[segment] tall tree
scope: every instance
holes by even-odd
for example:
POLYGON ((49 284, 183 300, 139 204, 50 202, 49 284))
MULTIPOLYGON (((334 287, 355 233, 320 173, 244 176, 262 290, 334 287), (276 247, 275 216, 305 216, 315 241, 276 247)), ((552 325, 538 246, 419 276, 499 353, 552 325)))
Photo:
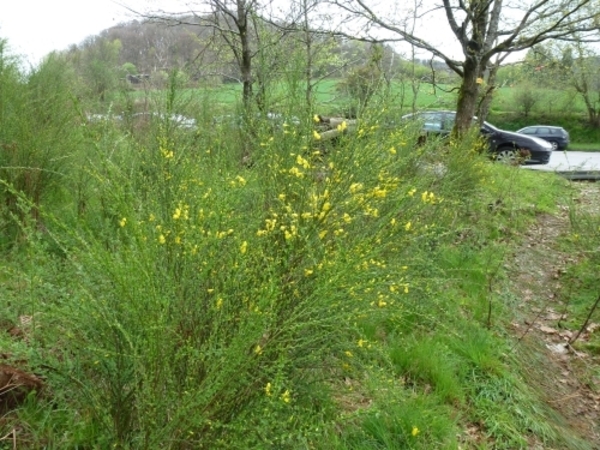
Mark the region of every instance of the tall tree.
POLYGON ((570 75, 570 79, 571 83, 584 102, 587 111, 590 124, 596 128, 600 128, 600 56, 592 49, 586 46, 581 42, 574 42, 573 47, 569 47, 563 54, 563 59, 565 67, 570 75))
POLYGON ((303 78, 305 101, 308 110, 313 110, 314 94, 316 86, 323 77, 330 76, 339 70, 342 64, 340 60, 334 56, 335 49, 339 49, 341 43, 336 42, 329 28, 331 21, 328 14, 319 13, 319 7, 322 2, 321 0, 291 0, 289 10, 280 21, 274 24, 277 28, 293 32, 290 37, 294 48, 293 52, 295 59, 294 64, 303 74, 303 78))
POLYGON ((461 77, 457 107, 456 133, 460 135, 470 127, 476 108, 484 75, 494 57, 527 49, 541 42, 553 39, 567 41, 573 39, 573 33, 577 32, 583 41, 596 41, 598 36, 593 34, 600 26, 600 2, 595 0, 425 0, 419 4, 418 16, 422 22, 414 31, 406 26, 404 18, 414 15, 410 10, 402 10, 400 0, 380 2, 376 0, 330 0, 349 15, 343 19, 353 18, 364 25, 362 34, 364 38, 376 40, 402 40, 444 60, 449 67, 461 77), (435 43, 436 33, 432 31, 431 23, 444 25, 461 48, 462 57, 454 58, 444 46, 435 43), (440 12, 443 12, 443 22, 439 22, 440 12))
POLYGON ((103 102, 106 100, 106 95, 118 86, 120 65, 119 62, 119 56, 122 46, 121 42, 117 39, 111 41, 97 36, 93 36, 86 39, 80 47, 81 53, 77 53, 77 48, 73 48, 66 56, 73 64, 83 79, 85 84, 88 88, 91 96, 103 102))
POLYGON ((264 95, 267 89, 262 85, 269 77, 267 72, 256 73, 261 69, 272 67, 270 63, 265 65, 266 47, 275 48, 282 36, 278 38, 265 27, 260 13, 264 8, 259 0, 198 0, 185 6, 189 9, 185 14, 177 13, 160 12, 147 17, 158 19, 177 25, 191 25, 212 30, 221 42, 231 51, 240 75, 240 80, 243 86, 242 93, 243 104, 246 111, 250 110, 254 104, 258 104, 259 109, 264 108, 264 95), (260 84, 257 96, 254 87, 255 83, 260 84), (257 56, 261 58, 260 64, 255 64, 257 56))

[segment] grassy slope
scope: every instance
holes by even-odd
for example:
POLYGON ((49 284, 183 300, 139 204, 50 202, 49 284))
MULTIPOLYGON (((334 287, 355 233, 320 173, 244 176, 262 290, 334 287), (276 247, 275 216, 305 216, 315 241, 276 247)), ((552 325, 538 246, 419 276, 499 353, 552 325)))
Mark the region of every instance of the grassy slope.
MULTIPOLYGON (((117 445, 126 448, 330 448, 334 449, 529 448, 533 441, 557 448, 591 448, 551 411, 524 369, 524 359, 508 330, 519 295, 510 289, 505 268, 535 218, 569 202, 569 186, 553 175, 494 165, 472 152, 477 143, 469 141, 447 148, 433 143, 416 150, 412 132, 381 130, 375 121, 363 123, 356 138, 343 139, 334 149, 309 139, 301 129, 273 134, 266 127, 243 145, 229 130, 189 137, 157 124, 130 141, 109 124, 84 130, 95 152, 89 153, 88 206, 77 213, 68 202, 45 213, 46 235, 25 227, 28 245, 20 245, 2 265, 4 320, 21 332, 1 336, 8 363, 44 376, 46 391, 38 400, 32 396, 2 419, 7 430, 18 427, 21 448, 117 445), (253 153, 253 166, 239 165, 250 143, 253 153)), ((587 236, 598 228, 593 217, 577 234, 587 236)))
MULTIPOLYGON (((230 123, 213 124, 214 115, 231 112, 235 91, 158 93, 149 104, 169 106, 198 118, 200 132, 188 133, 159 120, 137 125, 122 122, 82 123, 65 103, 53 107, 66 115, 52 114, 37 122, 35 146, 20 145, 1 169, 31 190, 26 197, 5 184, 1 217, 3 258, 0 266, 3 358, 6 365, 43 378, 44 388, 39 396, 20 386, 12 404, 3 402, 2 431, 23 448, 274 448, 386 449, 525 448, 593 448, 591 443, 549 406, 530 363, 541 350, 516 346, 511 326, 529 286, 514 287, 511 266, 541 217, 569 209, 574 228, 559 239, 565 251, 578 255, 565 270, 572 312, 567 326, 574 330, 586 317, 598 266, 597 244, 598 216, 578 209, 568 182, 554 175, 495 165, 477 153, 481 145, 470 137, 459 143, 430 143, 417 147, 414 130, 383 127, 406 102, 399 91, 373 107, 354 133, 343 136, 335 145, 320 141, 309 123, 278 128, 257 119, 249 133, 230 123), (48 159, 28 158, 27 148, 48 149, 48 159), (53 174, 38 185, 31 184, 31 173, 53 174), (21 168, 48 163, 24 177, 21 168)), ((20 134, 31 104, 12 102, 25 110, 7 119, 3 140, 25 142, 20 134)), ((318 98, 335 112, 332 84, 324 84, 318 98)), ((423 107, 445 106, 438 90, 423 98, 423 107)), ((591 367, 590 384, 597 378, 597 369, 591 367)), ((593 337, 584 348, 596 349, 593 337)))

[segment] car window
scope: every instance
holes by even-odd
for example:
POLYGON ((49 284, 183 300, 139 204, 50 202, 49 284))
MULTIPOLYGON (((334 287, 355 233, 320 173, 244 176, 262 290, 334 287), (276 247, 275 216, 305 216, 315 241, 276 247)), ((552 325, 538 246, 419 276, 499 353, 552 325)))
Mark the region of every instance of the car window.
POLYGON ((543 135, 547 135, 551 134, 551 130, 549 128, 545 127, 539 127, 537 131, 537 134, 543 135))
POLYGON ((455 122, 455 114, 445 114, 443 120, 443 129, 446 130, 450 131, 453 129, 455 122))
POLYGON ((424 121, 424 125, 423 129, 426 131, 442 131, 442 121, 443 113, 432 112, 430 113, 422 113, 419 118, 424 121))
POLYGON ((535 134, 536 132, 536 128, 534 127, 528 127, 521 130, 520 129, 520 133, 527 134, 535 134))

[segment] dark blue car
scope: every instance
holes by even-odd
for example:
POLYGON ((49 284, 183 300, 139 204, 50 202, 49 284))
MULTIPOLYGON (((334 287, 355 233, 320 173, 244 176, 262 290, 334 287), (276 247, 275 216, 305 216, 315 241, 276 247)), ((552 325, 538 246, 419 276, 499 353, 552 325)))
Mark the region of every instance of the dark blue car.
MULTIPOLYGON (((499 129, 488 122, 484 122, 480 128, 480 133, 488 142, 489 151, 494 159, 498 161, 513 163, 520 161, 527 163, 548 164, 552 151, 552 144, 540 138, 499 129)), ((423 111, 403 116, 402 120, 416 120, 421 122, 421 130, 426 135, 449 136, 454 126, 456 115, 455 111, 436 110, 434 111, 423 111)))
POLYGON ((538 125, 524 127, 516 132, 543 139, 549 142, 552 146, 554 150, 565 150, 568 146, 570 142, 570 137, 568 132, 564 128, 556 126, 538 125))

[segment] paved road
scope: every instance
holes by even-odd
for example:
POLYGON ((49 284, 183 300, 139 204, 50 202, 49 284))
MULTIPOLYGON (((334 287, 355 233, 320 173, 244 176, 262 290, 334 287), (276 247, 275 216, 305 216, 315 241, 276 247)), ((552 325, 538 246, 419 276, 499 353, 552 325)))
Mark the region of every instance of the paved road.
POLYGON ((522 167, 534 170, 551 171, 559 173, 569 178, 580 179, 600 179, 600 151, 596 152, 564 151, 555 151, 552 155, 549 163, 545 165, 527 165, 522 167))

